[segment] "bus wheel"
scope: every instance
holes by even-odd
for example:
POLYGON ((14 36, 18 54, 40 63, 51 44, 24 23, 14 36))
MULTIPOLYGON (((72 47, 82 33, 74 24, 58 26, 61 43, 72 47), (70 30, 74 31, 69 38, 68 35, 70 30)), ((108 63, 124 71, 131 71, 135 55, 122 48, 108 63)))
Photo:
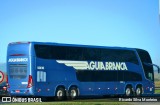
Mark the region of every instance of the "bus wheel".
POLYGON ((127 96, 127 97, 132 95, 132 88, 129 86, 127 86, 125 90, 125 96, 127 96))
POLYGON ((136 89, 136 96, 141 96, 142 94, 142 89, 139 85, 136 89))
POLYGON ((58 101, 64 100, 64 99, 66 95, 65 89, 61 87, 59 88, 57 88, 55 96, 56 96, 56 100, 60 100, 58 101))
POLYGON ((69 92, 69 99, 73 100, 77 98, 78 94, 78 89, 76 87, 72 87, 70 88, 68 94, 69 92))

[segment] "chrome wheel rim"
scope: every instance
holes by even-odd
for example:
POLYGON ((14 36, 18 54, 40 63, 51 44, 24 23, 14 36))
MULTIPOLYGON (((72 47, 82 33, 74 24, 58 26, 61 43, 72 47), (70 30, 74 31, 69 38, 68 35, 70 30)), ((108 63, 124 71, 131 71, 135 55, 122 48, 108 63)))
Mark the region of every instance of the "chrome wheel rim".
POLYGON ((57 92, 57 96, 61 97, 62 95, 63 97, 63 91, 62 90, 58 90, 57 92))
POLYGON ((136 94, 139 95, 141 94, 141 89, 139 88, 136 89, 136 94))
POLYGON ((71 95, 72 97, 76 97, 77 95, 76 90, 71 90, 71 95))
POLYGON ((130 96, 131 92, 130 88, 127 88, 126 91, 126 96, 130 96))

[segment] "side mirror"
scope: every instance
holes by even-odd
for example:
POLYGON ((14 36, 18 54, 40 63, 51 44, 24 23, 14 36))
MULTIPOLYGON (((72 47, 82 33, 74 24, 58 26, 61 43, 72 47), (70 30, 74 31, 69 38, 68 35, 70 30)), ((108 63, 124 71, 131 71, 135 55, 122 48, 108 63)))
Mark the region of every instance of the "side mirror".
POLYGON ((148 63, 142 62, 146 65, 149 66, 153 66, 157 68, 158 69, 158 73, 160 73, 160 67, 159 66, 155 64, 148 63))

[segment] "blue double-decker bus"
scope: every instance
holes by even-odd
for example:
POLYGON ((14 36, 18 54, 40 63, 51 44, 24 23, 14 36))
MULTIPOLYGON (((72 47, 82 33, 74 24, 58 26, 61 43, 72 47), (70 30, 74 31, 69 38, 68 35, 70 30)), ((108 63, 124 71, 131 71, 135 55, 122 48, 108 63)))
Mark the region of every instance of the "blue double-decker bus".
POLYGON ((63 44, 57 43, 30 42, 29 42, 17 42, 8 44, 7 59, 7 78, 8 90, 11 96, 44 96, 49 97, 54 96, 61 100, 65 98, 66 96, 72 99, 74 99, 79 96, 98 95, 122 95, 131 96, 133 95, 140 96, 143 94, 154 94, 154 73, 153 66, 157 66, 152 63, 149 53, 145 50, 133 48, 115 47, 94 46, 84 45, 63 44))

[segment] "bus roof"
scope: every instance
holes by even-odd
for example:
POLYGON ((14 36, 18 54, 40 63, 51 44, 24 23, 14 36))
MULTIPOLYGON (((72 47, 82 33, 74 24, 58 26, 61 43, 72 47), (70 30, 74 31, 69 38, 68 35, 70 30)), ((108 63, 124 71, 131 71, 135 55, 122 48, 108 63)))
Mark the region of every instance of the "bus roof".
MULTIPOLYGON (((15 42, 9 43, 10 45, 13 44, 35 44, 48 45, 52 45, 63 46, 67 46, 80 47, 93 48, 104 48, 117 49, 133 50, 137 50, 137 48, 131 48, 125 47, 111 46, 103 46, 91 45, 87 45, 73 44, 60 43, 52 42, 37 42, 33 41, 31 42, 15 42)), ((139 49, 142 50, 144 49, 139 49)))

